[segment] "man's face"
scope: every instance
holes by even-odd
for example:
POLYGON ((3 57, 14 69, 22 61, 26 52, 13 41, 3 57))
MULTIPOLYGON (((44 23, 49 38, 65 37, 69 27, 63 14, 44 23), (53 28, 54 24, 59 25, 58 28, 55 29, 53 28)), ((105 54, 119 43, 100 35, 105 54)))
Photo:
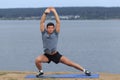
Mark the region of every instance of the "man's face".
POLYGON ((48 34, 49 34, 53 33, 54 29, 54 26, 48 26, 47 29, 48 34))

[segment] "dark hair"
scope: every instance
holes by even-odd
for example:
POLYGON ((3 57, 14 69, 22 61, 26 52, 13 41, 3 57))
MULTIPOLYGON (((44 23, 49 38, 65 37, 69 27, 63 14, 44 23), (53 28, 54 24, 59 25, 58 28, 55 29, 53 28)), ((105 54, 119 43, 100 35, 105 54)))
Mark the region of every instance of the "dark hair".
POLYGON ((54 23, 50 22, 47 24, 47 29, 48 27, 49 26, 53 26, 54 28, 54 23))

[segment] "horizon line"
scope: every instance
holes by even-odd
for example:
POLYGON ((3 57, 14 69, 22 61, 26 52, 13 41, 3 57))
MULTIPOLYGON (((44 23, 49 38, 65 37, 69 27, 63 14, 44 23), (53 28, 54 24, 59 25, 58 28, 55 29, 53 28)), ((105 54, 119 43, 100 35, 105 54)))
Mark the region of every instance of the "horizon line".
MULTIPOLYGON (((92 7, 90 8, 95 7, 110 8, 120 8, 120 6, 57 6, 54 8, 61 8, 74 7, 92 7)), ((12 7, 14 8, 11 7, 9 8, 0 8, 1 9, 15 9, 22 8, 20 9, 29 8, 48 8, 46 7, 12 7)))

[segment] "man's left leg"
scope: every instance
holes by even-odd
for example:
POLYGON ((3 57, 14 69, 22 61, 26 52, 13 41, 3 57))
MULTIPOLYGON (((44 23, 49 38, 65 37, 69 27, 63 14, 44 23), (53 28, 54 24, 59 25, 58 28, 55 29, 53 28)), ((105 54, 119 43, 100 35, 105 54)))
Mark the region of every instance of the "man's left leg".
POLYGON ((73 62, 64 56, 62 56, 60 60, 60 62, 67 65, 75 68, 79 70, 84 71, 84 68, 78 64, 73 62))
POLYGON ((75 68, 82 71, 83 72, 88 76, 91 76, 91 72, 90 72, 86 70, 81 66, 78 64, 73 62, 64 56, 62 56, 60 60, 60 62, 67 65, 75 68))

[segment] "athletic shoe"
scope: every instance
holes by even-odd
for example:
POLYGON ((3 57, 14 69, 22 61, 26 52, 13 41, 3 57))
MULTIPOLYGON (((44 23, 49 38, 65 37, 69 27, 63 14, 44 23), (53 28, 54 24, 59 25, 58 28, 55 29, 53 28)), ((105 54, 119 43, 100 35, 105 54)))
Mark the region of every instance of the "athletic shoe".
POLYGON ((85 70, 86 77, 87 76, 91 76, 91 72, 90 72, 87 70, 85 70))
POLYGON ((37 78, 41 77, 44 73, 42 72, 38 72, 40 73, 36 75, 37 78))

